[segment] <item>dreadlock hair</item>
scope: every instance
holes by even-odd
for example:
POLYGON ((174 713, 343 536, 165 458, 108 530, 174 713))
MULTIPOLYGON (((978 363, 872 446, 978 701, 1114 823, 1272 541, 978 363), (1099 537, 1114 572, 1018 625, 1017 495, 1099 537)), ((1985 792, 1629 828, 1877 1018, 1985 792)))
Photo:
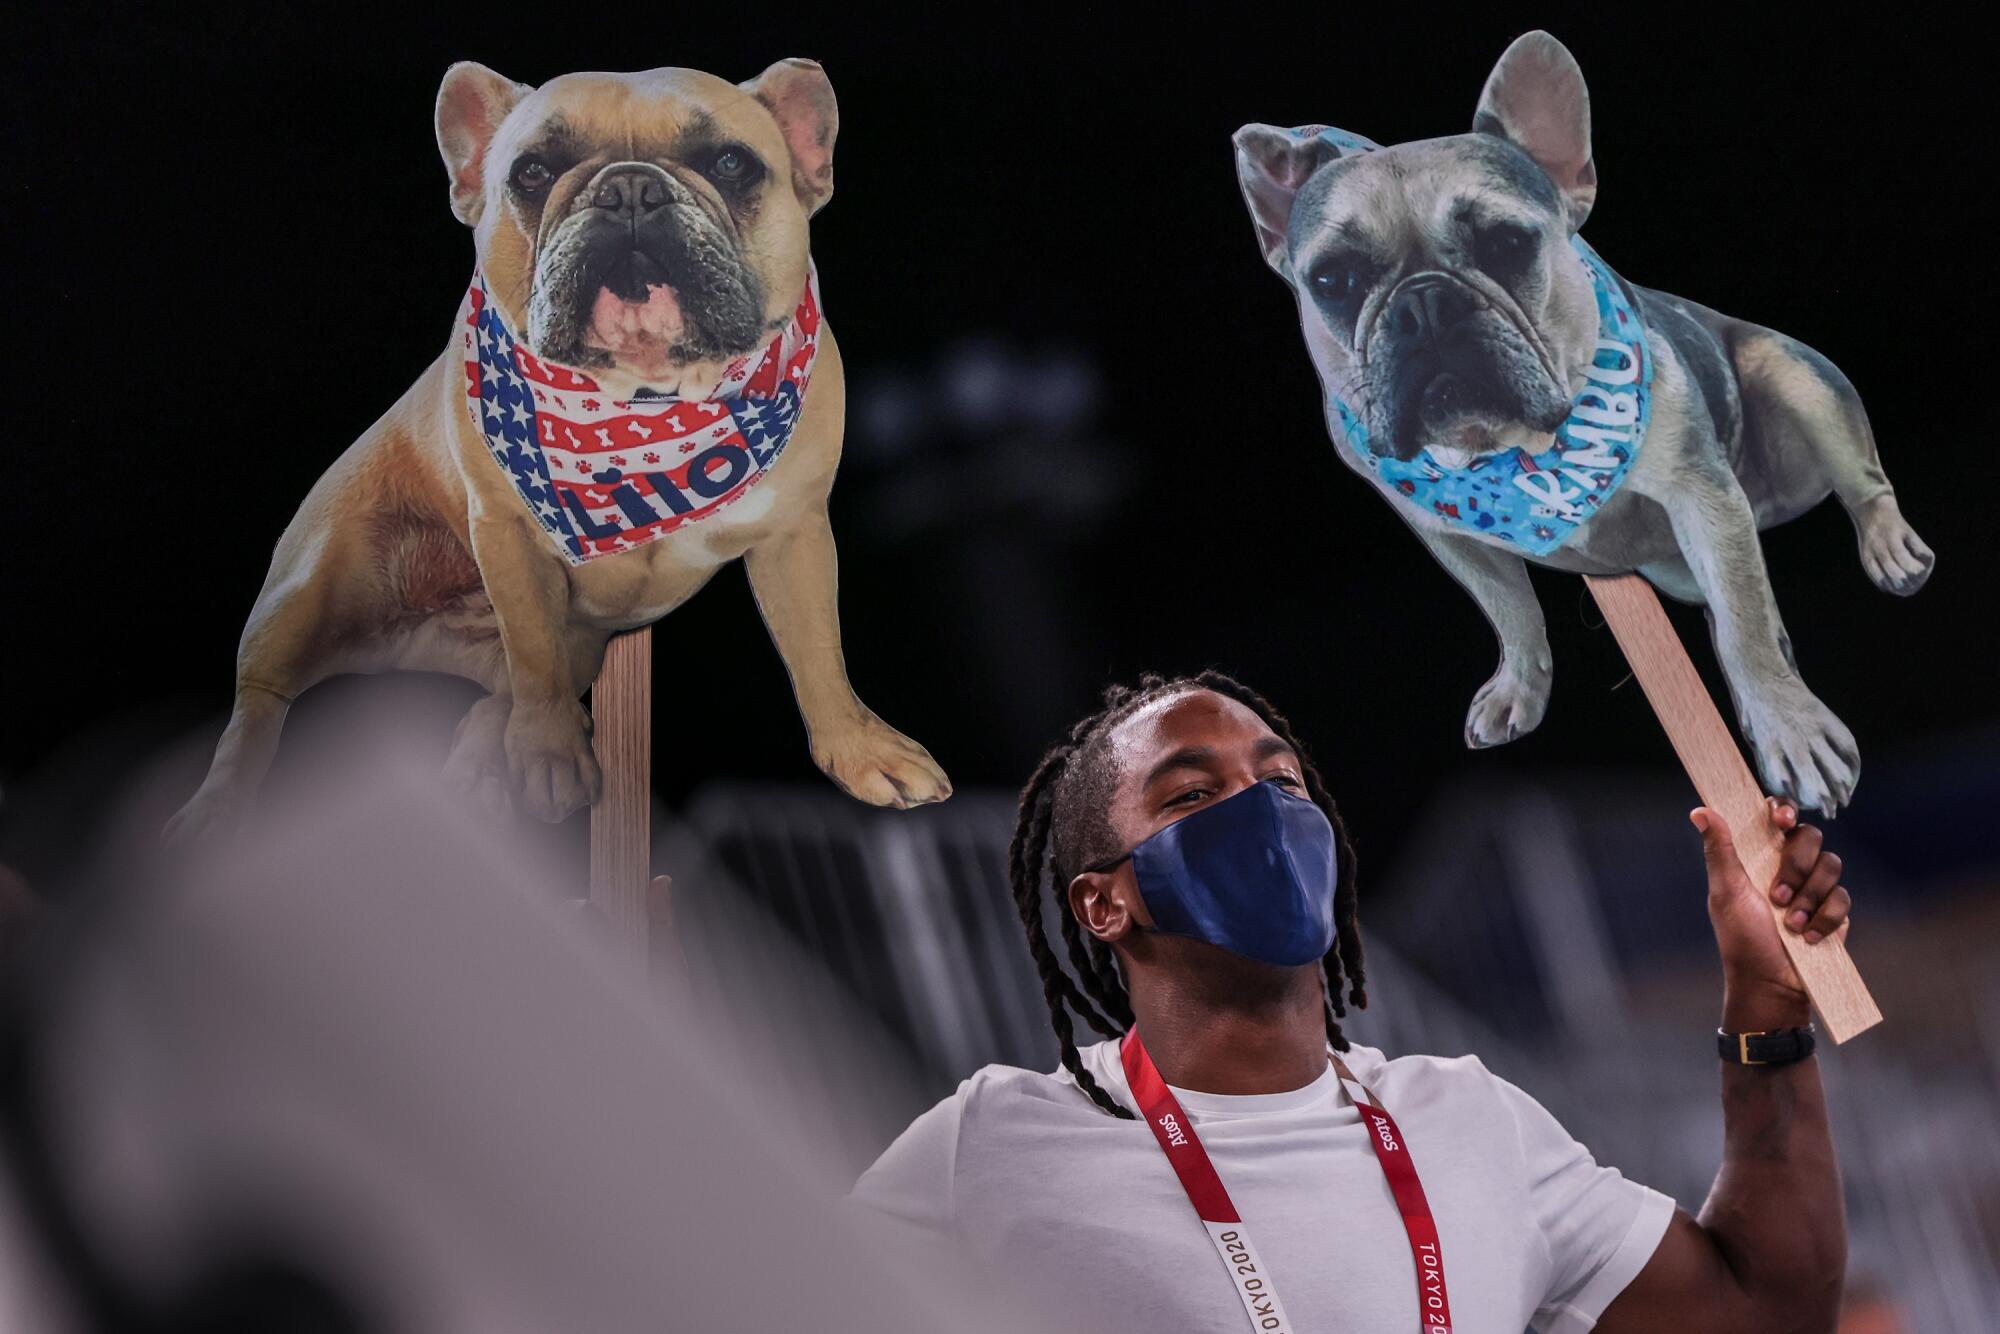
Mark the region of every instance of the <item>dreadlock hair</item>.
POLYGON ((1204 671, 1191 677, 1142 676, 1136 685, 1108 687, 1099 711, 1079 721, 1043 758, 1021 793, 1016 828, 1009 847, 1009 878, 1061 1051, 1061 1063, 1098 1107, 1115 1116, 1135 1120, 1134 1113, 1114 1100, 1083 1066, 1075 1039, 1071 1012, 1107 1038, 1121 1035, 1134 1023, 1130 1002, 1109 945, 1084 933, 1067 903, 1066 887, 1082 869, 1117 855, 1121 848, 1109 821, 1108 804, 1119 777, 1110 761, 1109 738, 1115 727, 1142 707, 1160 699, 1197 690, 1211 691, 1250 708, 1298 756, 1308 795, 1327 817, 1334 829, 1338 878, 1335 898, 1336 940, 1321 961, 1327 1038, 1337 1052, 1350 1050, 1338 1022, 1348 1007, 1366 1008, 1362 947, 1357 922, 1356 859, 1343 822, 1319 774, 1286 718, 1261 694, 1219 671, 1204 671), (1052 900, 1069 966, 1067 971, 1054 951, 1045 924, 1046 900, 1052 900))

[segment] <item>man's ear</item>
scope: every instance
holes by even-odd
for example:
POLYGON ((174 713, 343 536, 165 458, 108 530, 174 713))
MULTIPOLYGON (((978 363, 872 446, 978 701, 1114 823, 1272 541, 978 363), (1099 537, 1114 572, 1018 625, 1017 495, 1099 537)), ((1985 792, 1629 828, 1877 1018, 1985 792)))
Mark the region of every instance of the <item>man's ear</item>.
POLYGON ((499 127, 513 107, 533 88, 517 83, 476 62, 462 61, 449 67, 438 92, 434 116, 437 141, 450 177, 452 211, 467 226, 477 225, 483 205, 485 157, 499 127))
POLYGON ((838 110, 832 86, 820 64, 811 60, 793 57, 775 63, 756 78, 739 86, 763 103, 776 120, 791 155, 793 188, 809 217, 825 205, 833 191, 833 152, 838 129, 838 110))
POLYGON ((1293 201, 1299 188, 1320 166, 1342 155, 1337 147, 1315 134, 1304 134, 1264 124, 1248 124, 1233 135, 1237 176, 1266 262, 1282 279, 1291 280, 1288 246, 1288 228, 1293 201))
POLYGON ((1565 198, 1571 232, 1578 230, 1591 210, 1597 193, 1597 179, 1591 145, 1589 97, 1581 69, 1569 50, 1547 32, 1537 30, 1517 38, 1500 58, 1485 84, 1473 122, 1473 131, 1505 137, 1526 151, 1545 171, 1565 198))
POLYGON ((1119 877, 1117 867, 1110 870, 1084 872, 1071 881, 1067 891, 1068 909, 1091 935, 1108 943, 1119 941, 1129 935, 1139 924, 1116 889, 1119 877))

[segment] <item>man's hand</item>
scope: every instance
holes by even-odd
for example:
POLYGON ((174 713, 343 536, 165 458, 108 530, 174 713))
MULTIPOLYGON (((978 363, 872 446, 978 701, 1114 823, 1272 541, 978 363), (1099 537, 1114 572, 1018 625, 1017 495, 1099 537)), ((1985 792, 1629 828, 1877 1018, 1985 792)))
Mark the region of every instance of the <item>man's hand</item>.
MULTIPOLYGON (((1647 1265, 1605 1310, 1597 1334, 1759 1334, 1774 1330, 1833 1330, 1838 1322, 1845 1271, 1846 1235, 1840 1180, 1815 1059, 1775 1066, 1720 1065, 1724 1127, 1724 1162, 1698 1218, 1679 1210, 1647 1265)), ((1837 856, 1823 851, 1820 830, 1799 823, 1796 807, 1774 800, 1771 813, 1785 840, 1775 884, 1754 886, 1740 863, 1730 829, 1711 808, 1697 808, 1690 817, 1703 836, 1709 884, 1709 907, 1725 971, 1723 1029, 1739 1033, 1803 1026, 1809 1018, 1807 999, 1772 921, 1771 904, 1785 912, 1782 928, 1814 943, 1845 931, 1850 904, 1837 856)))
POLYGON ((1804 1026, 1811 1016, 1807 996, 1775 930, 1763 899, 1786 910, 1782 929, 1802 936, 1809 945, 1846 931, 1851 902, 1849 891, 1840 884, 1841 858, 1823 849, 1821 830, 1800 822, 1796 806, 1772 797, 1772 817, 1785 839, 1776 882, 1769 887, 1752 885, 1738 858, 1731 829, 1716 811, 1702 806, 1689 816, 1702 835, 1709 885, 1708 905, 1723 964, 1725 985, 1722 1027, 1732 1033, 1804 1026))

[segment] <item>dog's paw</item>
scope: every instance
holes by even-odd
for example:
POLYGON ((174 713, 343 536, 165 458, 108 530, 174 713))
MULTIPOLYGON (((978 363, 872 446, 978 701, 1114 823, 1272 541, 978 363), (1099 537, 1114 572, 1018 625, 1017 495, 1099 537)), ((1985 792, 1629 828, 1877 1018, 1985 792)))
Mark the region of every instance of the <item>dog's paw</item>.
POLYGON ((476 703, 459 724, 443 773, 448 783, 471 796, 480 810, 495 820, 504 821, 512 815, 514 782, 504 741, 511 704, 504 696, 492 695, 476 703))
POLYGON ((590 717, 577 701, 565 699, 546 703, 515 702, 504 730, 504 749, 515 789, 527 811, 553 824, 598 799, 602 786, 601 771, 590 744, 590 717))
POLYGON ((1548 672, 1521 674, 1509 665, 1504 664, 1475 694, 1466 718, 1464 735, 1467 747, 1477 749, 1502 745, 1532 731, 1543 719, 1549 698, 1551 678, 1548 672))
POLYGON ((1883 591, 1902 596, 1912 595, 1924 585, 1935 565, 1935 555, 1903 517, 1893 495, 1884 495, 1864 506, 1855 516, 1861 562, 1870 580, 1883 591))
POLYGON ((897 731, 869 712, 857 723, 823 737, 815 733, 812 750, 815 762, 845 793, 869 804, 906 809, 947 799, 953 791, 949 779, 923 746, 897 731))
POLYGON ((1757 759, 1760 773, 1768 792, 1789 797, 1803 807, 1830 817, 1850 800, 1860 774, 1858 747, 1848 727, 1800 683, 1748 702, 1740 719, 1757 759))

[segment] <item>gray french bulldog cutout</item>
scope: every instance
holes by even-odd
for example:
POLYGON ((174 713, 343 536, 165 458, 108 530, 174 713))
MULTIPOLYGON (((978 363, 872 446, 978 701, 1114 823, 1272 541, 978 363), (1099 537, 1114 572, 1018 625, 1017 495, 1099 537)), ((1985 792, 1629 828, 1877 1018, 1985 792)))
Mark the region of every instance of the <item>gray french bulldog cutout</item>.
POLYGON ((1246 126, 1234 136, 1236 171, 1267 263, 1293 289, 1308 349, 1324 388, 1327 423, 1344 462, 1370 480, 1484 612, 1499 638, 1500 666, 1473 698, 1463 734, 1471 747, 1499 746, 1536 728, 1547 710, 1553 667, 1542 614, 1524 562, 1590 575, 1638 571, 1667 596, 1704 607, 1734 705, 1767 788, 1829 815, 1850 801, 1861 769, 1854 736, 1802 680, 1767 574, 1757 533, 1836 495, 1856 526, 1863 569, 1879 589, 1908 596, 1929 577, 1935 557, 1902 516, 1855 387, 1824 357, 1790 337, 1620 278, 1577 234, 1597 198, 1587 87, 1574 56, 1546 32, 1517 38, 1490 73, 1468 133, 1383 147, 1329 127, 1246 126))

